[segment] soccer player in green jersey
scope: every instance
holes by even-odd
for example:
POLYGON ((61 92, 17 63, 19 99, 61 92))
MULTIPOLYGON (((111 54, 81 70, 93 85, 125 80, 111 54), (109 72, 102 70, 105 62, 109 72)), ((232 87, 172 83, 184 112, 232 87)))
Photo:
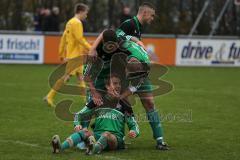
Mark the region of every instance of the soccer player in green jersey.
MULTIPOLYGON (((58 135, 53 136, 52 141, 53 153, 58 153, 76 145, 84 140, 88 145, 87 154, 92 154, 99 153, 104 150, 109 149, 109 150, 124 149, 124 140, 123 140, 125 129, 125 123, 127 123, 129 130, 128 136, 131 138, 136 138, 139 134, 138 124, 137 124, 131 111, 118 103, 118 99, 121 93, 121 83, 120 78, 116 75, 112 74, 106 81, 105 86, 108 93, 103 97, 104 101, 103 105, 97 107, 87 111, 83 112, 79 117, 83 116, 89 112, 93 112, 95 116, 95 126, 92 133, 86 129, 77 131, 71 135, 61 144, 60 139, 58 135), (95 138, 97 141, 96 143, 95 138)), ((79 118, 79 121, 75 121, 75 128, 80 124, 81 118, 79 118)))
POLYGON ((141 4, 139 7, 137 15, 135 16, 131 19, 129 19, 123 22, 117 30, 116 32, 118 36, 125 36, 127 40, 131 40, 135 42, 139 45, 143 47, 145 50, 145 47, 141 40, 142 30, 142 26, 146 24, 151 24, 154 19, 155 15, 155 10, 154 6, 150 3, 144 2, 146 3, 141 4))
MULTIPOLYGON (((123 101, 130 95, 135 93, 139 96, 144 108, 145 108, 148 119, 153 133, 153 138, 157 141, 156 149, 163 150, 168 150, 168 146, 166 144, 163 139, 163 131, 159 116, 157 111, 155 107, 154 99, 152 91, 152 86, 150 81, 148 77, 150 66, 150 62, 149 57, 146 51, 142 47, 131 41, 124 40, 121 36, 116 39, 116 33, 110 30, 106 30, 101 34, 99 36, 95 42, 94 42, 92 50, 94 50, 94 46, 98 46, 103 43, 103 46, 111 45, 120 47, 121 52, 126 55, 127 59, 126 67, 129 67, 128 79, 132 79, 132 81, 128 87, 125 91, 121 96, 121 100, 123 101), (109 42, 111 43, 106 43, 109 42)), ((96 94, 92 94, 94 103, 97 105, 101 105, 101 98, 93 96, 96 94)), ((95 86, 102 86, 98 78, 95 82, 95 86)), ((113 56, 116 52, 119 48, 113 47, 114 49, 111 53, 113 56)), ((118 70, 119 66, 111 67, 111 69, 118 70)), ((97 49, 97 57, 99 57, 99 52, 97 49)), ((104 51, 105 55, 108 55, 108 52, 104 51)), ((110 74, 110 67, 109 66, 108 72, 110 74)), ((123 75, 128 73, 122 72, 123 75)), ((108 48, 107 46, 103 48, 108 48)), ((90 85, 94 87, 94 85, 90 85)), ((104 54, 101 55, 104 56, 104 54)), ((100 74, 101 76, 101 71, 100 74)))
MULTIPOLYGON (((130 40, 135 42, 146 50, 145 46, 144 45, 141 40, 142 30, 142 26, 146 24, 151 24, 154 19, 155 15, 155 7, 150 3, 145 2, 139 6, 138 12, 136 16, 135 16, 131 19, 127 20, 120 25, 120 27, 116 30, 117 36, 122 38, 126 37, 127 40, 130 40)), ((151 83, 148 78, 146 78, 140 88, 131 88, 133 92, 132 93, 136 92, 139 96, 142 103, 146 111, 147 116, 153 132, 153 137, 157 140, 157 144, 156 148, 160 150, 164 150, 169 148, 164 144, 163 139, 163 133, 161 125, 159 116, 155 108, 155 106, 152 92, 151 91, 151 83)), ((138 61, 143 62, 149 63, 148 55, 145 51, 142 51, 138 52, 138 47, 134 47, 130 49, 133 54, 132 57, 131 62, 138 64, 138 61), (140 59, 140 57, 138 56, 140 56, 144 59, 140 59), (142 53, 143 54, 138 54, 138 53, 142 53), (145 54, 147 55, 142 57, 145 54)), ((130 95, 130 91, 128 94, 130 95)))

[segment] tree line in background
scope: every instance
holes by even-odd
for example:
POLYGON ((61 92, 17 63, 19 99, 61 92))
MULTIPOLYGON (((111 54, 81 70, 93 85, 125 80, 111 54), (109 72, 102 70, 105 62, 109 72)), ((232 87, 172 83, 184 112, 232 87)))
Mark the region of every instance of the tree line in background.
MULTIPOLYGON (((0 0, 0 30, 34 30, 36 26, 35 18, 38 13, 40 8, 48 9, 50 11, 50 15, 55 13, 51 10, 55 7, 59 8, 59 14, 55 17, 44 19, 44 23, 46 23, 46 28, 50 28, 49 26, 55 20, 59 25, 59 30, 42 30, 45 31, 60 31, 64 29, 64 26, 68 19, 73 16, 74 6, 77 3, 81 2, 89 5, 90 11, 86 22, 84 22, 86 32, 98 32, 107 27, 115 27, 119 26, 121 17, 123 15, 122 10, 125 6, 129 6, 131 9, 130 15, 135 15, 138 7, 145 0, 0 0)), ((156 17, 153 24, 144 28, 144 33, 165 34, 188 34, 202 9, 206 0, 147 0, 156 6, 156 17)), ((216 30, 216 35, 240 35, 240 12, 240 8, 234 4, 234 0, 231 1, 223 15, 216 30)), ((210 32, 218 16, 226 1, 227 0, 210 0, 208 8, 206 9, 200 22, 194 33, 196 35, 208 35, 210 32)))

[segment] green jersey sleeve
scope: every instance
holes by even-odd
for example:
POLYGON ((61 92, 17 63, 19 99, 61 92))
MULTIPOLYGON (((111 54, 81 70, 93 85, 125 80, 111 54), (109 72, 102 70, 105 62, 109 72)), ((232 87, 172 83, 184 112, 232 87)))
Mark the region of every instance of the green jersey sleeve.
POLYGON ((135 132, 138 137, 140 133, 138 124, 137 123, 134 116, 126 116, 126 122, 129 129, 130 130, 136 131, 135 132))
MULTIPOLYGON (((88 120, 90 116, 91 117, 94 113, 94 109, 92 108, 88 108, 90 107, 85 106, 82 110, 76 113, 74 117, 74 123, 73 121, 74 127, 81 124, 81 122, 85 121, 83 120, 88 120)), ((83 127, 84 129, 84 126, 83 127)))
POLYGON ((131 37, 135 37, 139 39, 140 41, 141 39, 142 26, 141 24, 136 16, 131 19, 129 19, 125 21, 121 24, 117 30, 119 33, 123 33, 125 34, 120 36, 123 36, 127 37, 127 36, 131 37))
POLYGON ((131 40, 132 36, 131 35, 127 35, 122 29, 117 29, 116 33, 117 37, 122 39, 125 40, 131 40))

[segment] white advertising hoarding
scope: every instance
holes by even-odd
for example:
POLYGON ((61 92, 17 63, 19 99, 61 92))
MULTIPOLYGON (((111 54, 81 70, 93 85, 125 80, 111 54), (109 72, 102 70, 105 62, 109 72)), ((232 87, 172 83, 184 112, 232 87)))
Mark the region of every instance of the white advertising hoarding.
POLYGON ((0 34, 0 63, 13 63, 32 64, 41 64, 43 63, 44 47, 44 36, 36 35, 10 35, 0 34))
POLYGON ((240 40, 221 40, 189 39, 177 39, 176 56, 176 65, 179 66, 240 66, 240 40))

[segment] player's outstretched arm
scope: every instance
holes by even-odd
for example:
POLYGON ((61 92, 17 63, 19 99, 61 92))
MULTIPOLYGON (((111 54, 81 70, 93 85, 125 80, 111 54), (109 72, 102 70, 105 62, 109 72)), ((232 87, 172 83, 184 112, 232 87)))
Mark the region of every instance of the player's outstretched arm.
POLYGON ((128 136, 131 138, 137 138, 135 137, 139 136, 140 132, 139 131, 139 127, 135 119, 132 107, 131 108, 130 104, 126 104, 125 102, 119 101, 119 102, 123 107, 125 118, 125 121, 128 127, 129 131, 128 136))
POLYGON ((135 137, 139 136, 140 133, 138 124, 137 123, 134 116, 132 114, 131 116, 127 116, 126 121, 127 119, 127 125, 129 129, 128 137, 129 136, 131 138, 137 138, 135 137))
POLYGON ((94 113, 94 108, 89 107, 95 105, 91 102, 89 102, 86 106, 74 115, 74 131, 77 132, 84 128, 86 128, 89 126, 85 126, 81 124, 81 122, 89 120, 89 117, 93 117, 92 116, 94 113))
POLYGON ((97 106, 101 106, 103 103, 102 97, 101 95, 96 89, 94 85, 94 81, 95 81, 99 73, 99 68, 100 68, 104 65, 102 64, 103 62, 99 59, 97 59, 96 62, 93 63, 91 59, 87 65, 84 75, 84 80, 89 88, 90 92, 92 96, 92 98, 94 102, 97 106))
MULTIPOLYGON (((129 40, 134 42, 140 46, 144 49, 146 50, 146 48, 142 41, 141 41, 136 37, 126 34, 122 29, 117 29, 116 34, 118 35, 116 36, 124 40, 129 40)), ((127 24, 126 27, 129 27, 127 24)))

